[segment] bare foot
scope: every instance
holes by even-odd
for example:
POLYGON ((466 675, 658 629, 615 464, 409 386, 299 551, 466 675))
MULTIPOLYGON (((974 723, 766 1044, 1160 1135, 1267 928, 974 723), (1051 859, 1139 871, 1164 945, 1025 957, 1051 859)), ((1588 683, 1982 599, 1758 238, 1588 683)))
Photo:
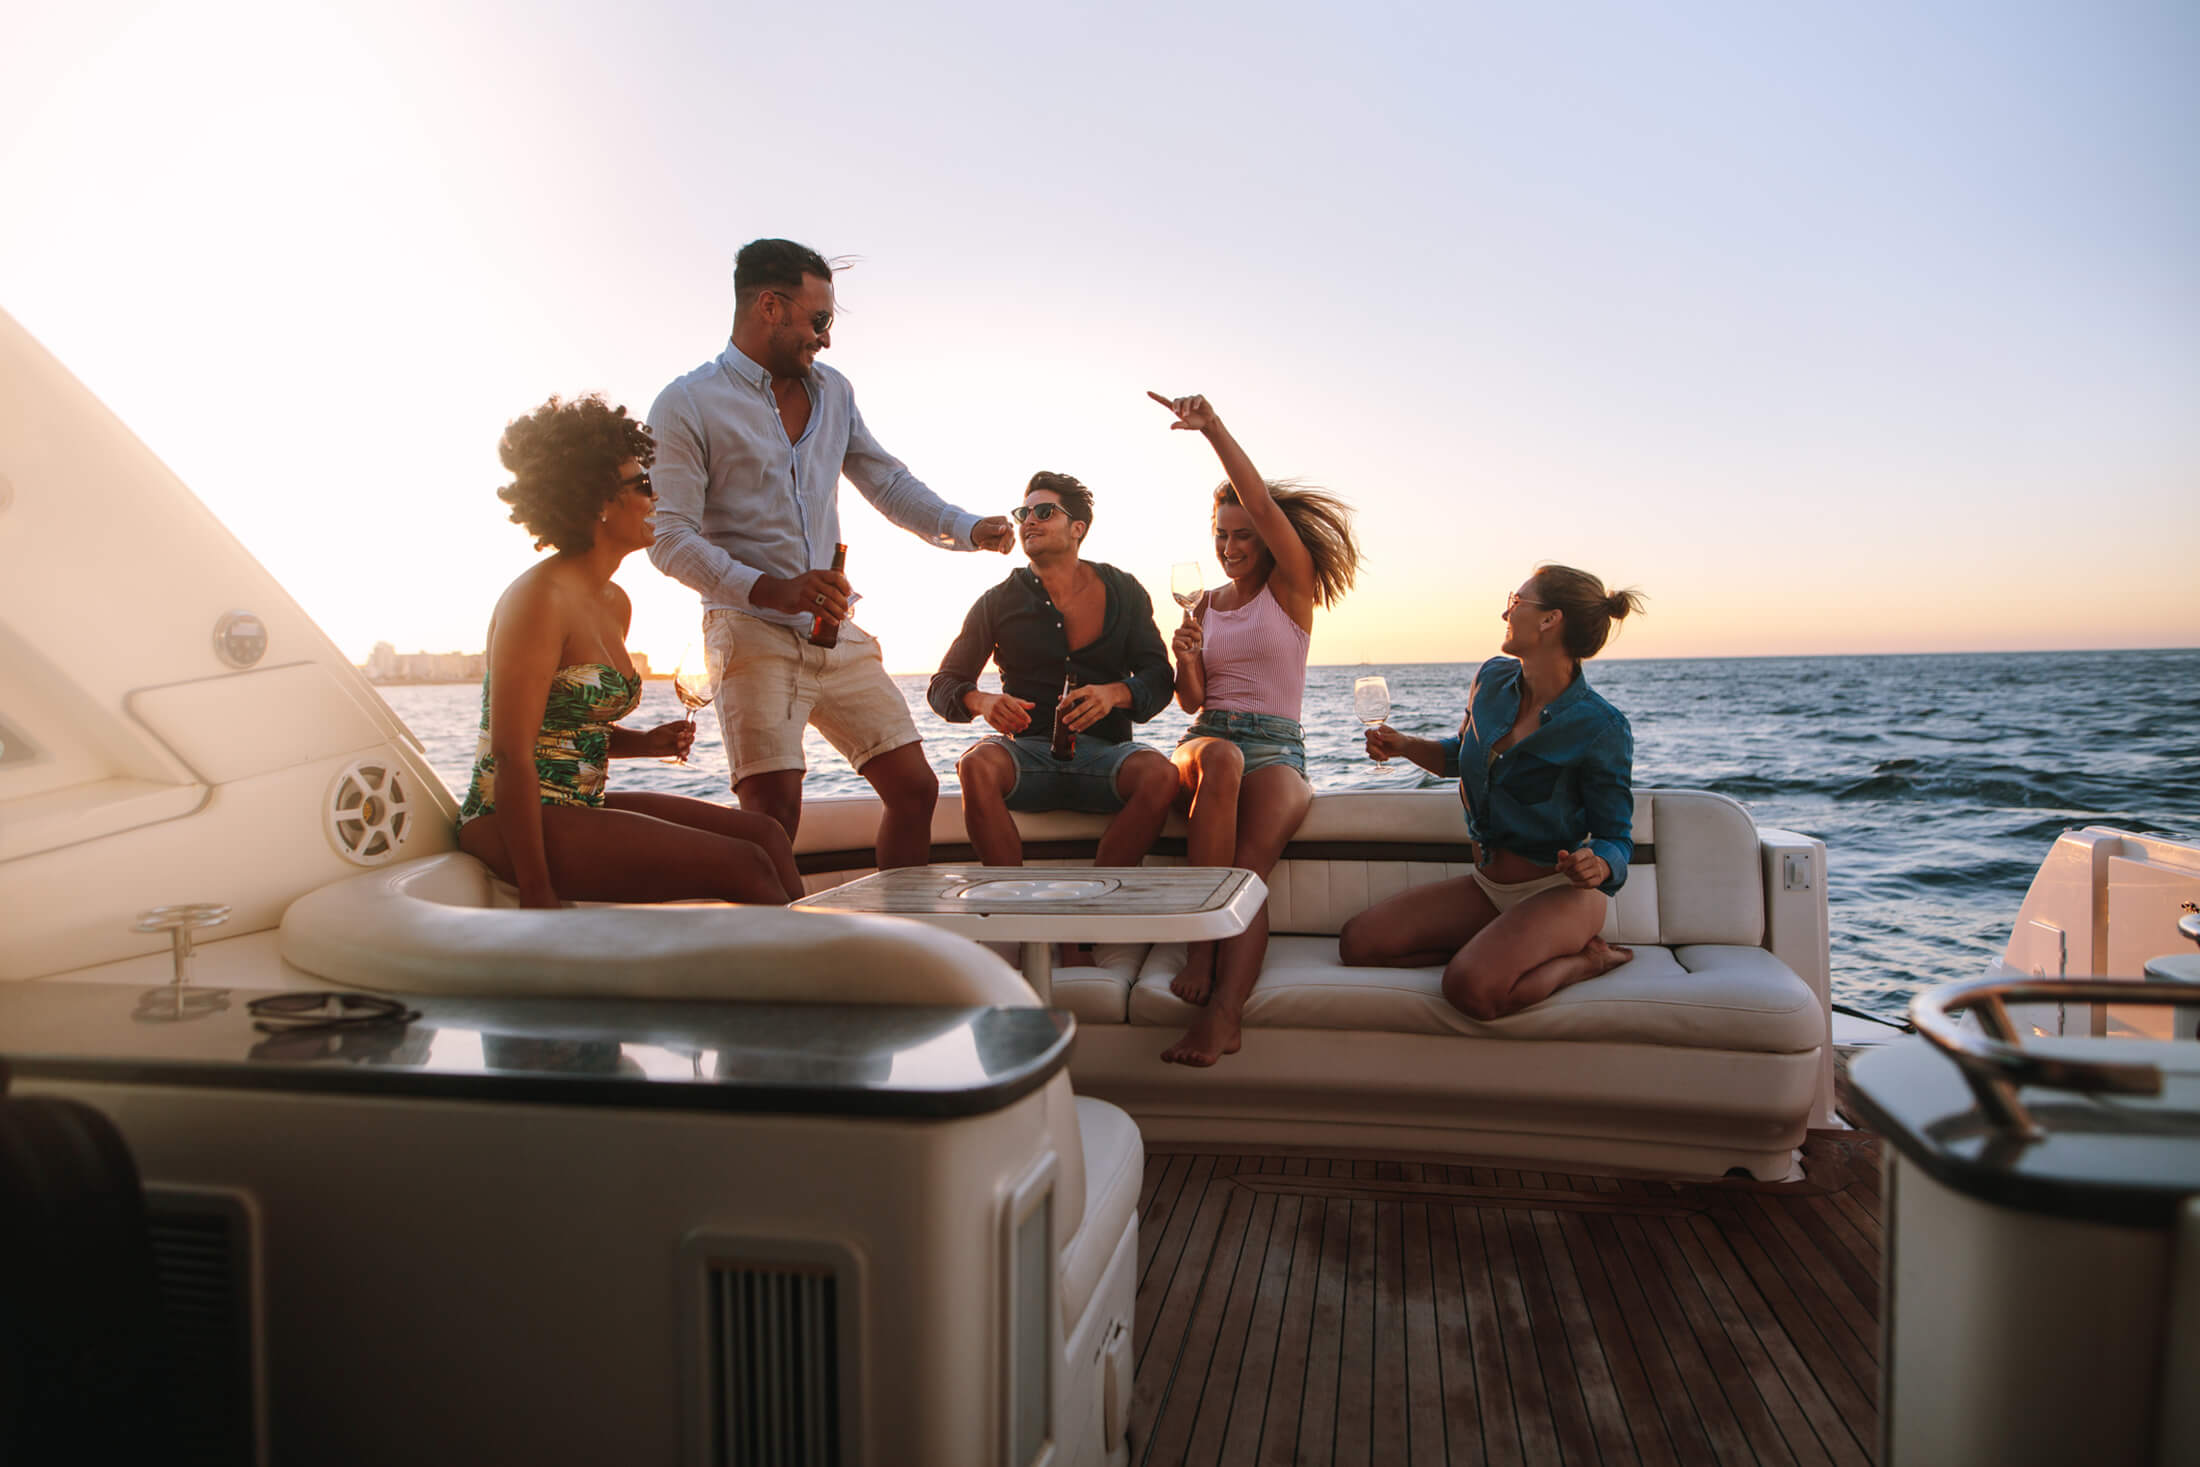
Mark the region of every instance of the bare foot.
POLYGON ((1209 943, 1201 943, 1194 948, 1185 966, 1170 982, 1171 991, 1184 1002, 1196 1005, 1206 1004, 1213 985, 1213 946, 1209 943))
POLYGON ((1634 955, 1632 948, 1608 944, 1600 937, 1593 937, 1583 950, 1584 955, 1592 960, 1592 970, 1583 977, 1590 978, 1602 975, 1630 961, 1634 955))
POLYGON ((1237 1053, 1241 1047, 1240 1026, 1236 1015, 1227 1015, 1216 1009, 1211 1008, 1196 1019, 1180 1040, 1162 1054, 1163 1061, 1197 1067, 1210 1067, 1223 1055, 1237 1053))

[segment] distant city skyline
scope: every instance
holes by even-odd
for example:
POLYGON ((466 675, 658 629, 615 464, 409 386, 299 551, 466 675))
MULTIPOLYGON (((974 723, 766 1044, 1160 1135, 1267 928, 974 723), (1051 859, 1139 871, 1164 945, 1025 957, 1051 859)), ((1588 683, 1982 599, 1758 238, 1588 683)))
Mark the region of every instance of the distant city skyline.
MULTIPOLYGON (((536 557, 496 496, 498 430, 550 394, 600 389, 634 409, 725 345, 735 248, 772 234, 849 256, 831 352, 878 439, 951 502, 1000 513, 1038 468, 1077 474, 1098 496, 1089 552, 1138 576, 1169 625, 1168 565, 1206 553, 1213 456, 1142 394, 1206 392, 1265 473, 1320 482, 1356 505, 1368 562, 1359 587, 1315 622, 1316 663, 1472 661, 1495 652, 1503 597, 1540 560, 1575 564, 1651 598, 1605 654, 1617 659, 2200 645, 2186 524, 2200 492, 2199 8, 2155 3, 1754 7, 1700 3, 1121 9, 855 3, 830 14, 642 0, 611 26, 515 3, 92 0, 13 16, 0 89, 0 300, 198 492, 343 649, 479 645, 501 590, 536 557)), ((929 671, 1004 560, 930 550, 844 491, 841 512, 861 612, 896 672, 929 671)), ((698 636, 699 600, 636 555, 622 568, 635 648, 668 668, 698 636)))

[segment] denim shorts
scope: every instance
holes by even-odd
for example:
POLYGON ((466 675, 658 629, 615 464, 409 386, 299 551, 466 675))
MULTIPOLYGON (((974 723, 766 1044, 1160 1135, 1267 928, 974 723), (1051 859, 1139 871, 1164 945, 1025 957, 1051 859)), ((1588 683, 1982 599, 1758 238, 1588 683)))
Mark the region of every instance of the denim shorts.
POLYGON ((982 742, 1002 747, 1014 762, 1018 778, 1004 801, 1010 810, 1031 813, 1056 810, 1108 813, 1120 811, 1127 802, 1116 786, 1117 775, 1127 759, 1147 747, 1135 741, 1112 742, 1086 733, 1079 733, 1072 758, 1058 761, 1051 752, 1049 738, 1029 734, 1013 737, 996 735, 982 742))
POLYGON ((1239 748, 1244 758, 1243 773, 1249 774, 1274 764, 1287 764, 1305 778, 1306 766, 1301 725, 1295 720, 1259 713, 1208 709, 1198 714, 1178 745, 1196 738, 1209 737, 1226 740, 1239 748))

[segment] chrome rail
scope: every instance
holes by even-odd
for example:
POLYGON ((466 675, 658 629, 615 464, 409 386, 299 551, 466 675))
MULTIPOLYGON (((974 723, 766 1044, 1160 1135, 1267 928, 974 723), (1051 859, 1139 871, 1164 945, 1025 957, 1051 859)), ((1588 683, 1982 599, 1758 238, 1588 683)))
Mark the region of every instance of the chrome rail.
POLYGON ((1911 1004, 1911 1016, 1918 1033, 1944 1053, 1957 1067, 1988 1119, 2003 1131, 2032 1140, 2043 1134, 2021 1103, 2016 1092, 2024 1084, 2093 1094, 2160 1095, 2163 1083, 2160 1068, 2150 1064, 2062 1059, 2027 1051, 2006 1007, 2010 1002, 2200 1005, 2200 985, 2118 979, 1987 978, 1941 986, 1918 995, 1911 1004), (1960 1028, 1957 1014, 1975 1009, 1982 1034, 1960 1028))

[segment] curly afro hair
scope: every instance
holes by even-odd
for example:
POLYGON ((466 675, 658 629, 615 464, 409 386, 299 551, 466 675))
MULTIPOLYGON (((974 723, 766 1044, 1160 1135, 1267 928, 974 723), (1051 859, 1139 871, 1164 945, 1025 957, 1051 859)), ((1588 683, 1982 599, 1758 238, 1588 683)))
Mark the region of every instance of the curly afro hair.
POLYGON ((510 519, 533 533, 537 550, 552 545, 563 554, 590 550, 603 508, 619 493, 619 465, 632 458, 648 467, 654 460, 654 442, 647 424, 629 416, 625 406, 611 407, 600 393, 569 400, 553 396, 536 410, 507 424, 499 443, 499 459, 516 478, 497 493, 512 508, 510 519))

